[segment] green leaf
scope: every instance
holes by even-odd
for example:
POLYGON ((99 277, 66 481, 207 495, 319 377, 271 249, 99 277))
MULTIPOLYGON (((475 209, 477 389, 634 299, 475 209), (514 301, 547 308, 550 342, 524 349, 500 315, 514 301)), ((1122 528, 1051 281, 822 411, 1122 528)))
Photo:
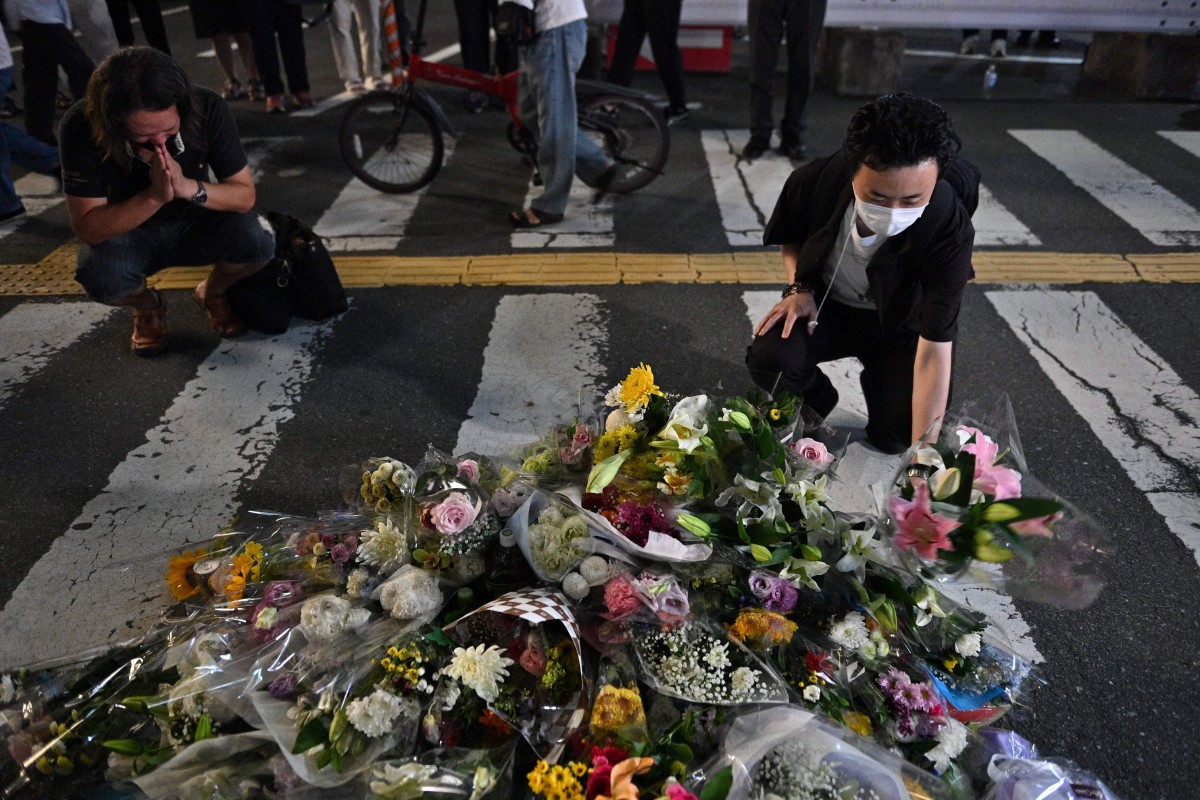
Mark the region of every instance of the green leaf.
POLYGON ((789 546, 781 546, 772 551, 771 556, 767 561, 761 563, 760 566, 773 566, 784 562, 792 557, 793 552, 793 548, 789 546))
POLYGON ((339 740, 349 727, 349 721, 346 712, 340 710, 334 716, 329 729, 328 736, 330 743, 335 743, 339 740))
POLYGON ((599 493, 616 477, 620 468, 632 453, 632 450, 623 450, 594 465, 590 473, 586 487, 586 493, 599 493))
POLYGON ((992 535, 986 531, 976 531, 974 538, 973 554, 979 560, 990 563, 1001 563, 1013 559, 1013 552, 1005 547, 995 544, 992 535))
POLYGON ((681 513, 677 515, 675 522, 682 528, 698 538, 706 541, 714 535, 711 526, 704 520, 691 514, 681 513))
POLYGON ((1007 523, 1042 517, 1050 516, 1062 510, 1062 504, 1056 501, 1042 498, 1015 498, 996 502, 986 505, 982 513, 982 517, 985 521, 992 522, 1007 523))
POLYGON ((315 717, 306 724, 299 732, 292 750, 293 755, 306 752, 311 749, 328 741, 328 730, 322 722, 319 717, 315 717))
POLYGON ((330 764, 335 755, 335 754, 331 749, 326 748, 317 755, 316 761, 318 769, 321 769, 330 764))
POLYGON ((451 647, 454 643, 441 628, 436 628, 426 633, 423 638, 437 645, 445 647, 451 647))
POLYGON ((727 766, 720 770, 709 780, 705 784, 698 800, 726 800, 733 783, 732 767, 727 766))
POLYGON ((103 747, 124 756, 130 756, 134 757, 143 755, 145 748, 141 743, 133 740, 122 739, 120 740, 108 740, 101 743, 103 747))
POLYGON ((881 598, 881 601, 875 609, 875 614, 880 624, 890 631, 895 632, 898 627, 897 615, 895 607, 891 600, 886 598, 881 598))
POLYGON ((762 545, 758 544, 750 544, 750 552, 755 561, 762 563, 770 560, 771 556, 771 551, 762 545))

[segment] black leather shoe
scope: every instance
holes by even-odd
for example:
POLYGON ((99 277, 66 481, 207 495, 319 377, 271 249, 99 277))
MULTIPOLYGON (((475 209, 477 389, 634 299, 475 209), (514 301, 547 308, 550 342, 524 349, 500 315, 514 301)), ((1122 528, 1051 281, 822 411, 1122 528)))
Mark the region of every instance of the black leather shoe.
POLYGON ((806 144, 800 139, 786 138, 782 140, 778 151, 790 159, 799 160, 806 158, 807 152, 806 144))
POLYGON ((757 135, 752 135, 750 139, 743 149, 742 153, 742 157, 748 160, 753 160, 762 156, 770 146, 769 137, 757 135))

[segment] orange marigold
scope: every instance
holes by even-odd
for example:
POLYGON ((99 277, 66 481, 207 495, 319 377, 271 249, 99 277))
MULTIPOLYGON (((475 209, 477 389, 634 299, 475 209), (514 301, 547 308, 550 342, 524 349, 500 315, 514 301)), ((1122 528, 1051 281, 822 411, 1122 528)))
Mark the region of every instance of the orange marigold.
POLYGON ((762 608, 748 608, 742 610, 733 624, 728 627, 730 635, 751 647, 768 648, 789 643, 797 629, 797 625, 782 615, 762 608))

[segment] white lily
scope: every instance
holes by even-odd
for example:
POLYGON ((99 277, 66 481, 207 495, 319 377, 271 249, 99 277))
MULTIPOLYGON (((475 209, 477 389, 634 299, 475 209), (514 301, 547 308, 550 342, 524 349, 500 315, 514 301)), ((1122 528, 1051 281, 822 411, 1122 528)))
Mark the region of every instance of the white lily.
POLYGON ((826 492, 827 476, 822 474, 816 481, 801 480, 790 483, 786 486, 786 490, 793 500, 801 507, 802 513, 806 520, 820 515, 823 503, 828 503, 831 498, 826 492))
POLYGON ((673 409, 665 427, 655 435, 657 439, 675 442, 680 450, 690 453, 701 445, 701 438, 708 433, 708 426, 705 420, 708 408, 708 398, 702 394, 681 399, 673 409))
POLYGON ((947 613, 939 606, 937 592, 927 585, 923 585, 914 592, 914 599, 917 610, 917 616, 916 623, 918 627, 925 627, 934 617, 945 618, 947 613))
POLYGON ((738 473, 734 480, 734 485, 724 490, 714 502, 719 506, 724 506, 734 497, 740 497, 760 512, 758 516, 753 518, 744 512, 745 506, 739 509, 739 515, 748 521, 757 521, 771 526, 784 519, 782 506, 778 496, 778 490, 773 482, 751 480, 738 473))
POLYGON ((796 558, 786 560, 784 568, 780 571, 779 576, 798 586, 803 585, 818 592, 820 588, 813 578, 825 574, 829 569, 829 565, 821 561, 812 561, 796 558))
POLYGON ((842 537, 845 554, 835 565, 835 569, 841 572, 853 572, 860 583, 865 580, 865 564, 876 547, 876 528, 874 524, 870 524, 865 530, 847 528, 842 537))

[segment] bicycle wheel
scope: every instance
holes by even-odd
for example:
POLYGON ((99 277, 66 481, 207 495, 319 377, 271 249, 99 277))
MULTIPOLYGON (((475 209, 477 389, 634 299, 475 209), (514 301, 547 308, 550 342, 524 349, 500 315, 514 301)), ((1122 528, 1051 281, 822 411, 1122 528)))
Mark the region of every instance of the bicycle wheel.
POLYGON ((669 134, 667 124, 660 111, 650 103, 639 98, 613 94, 599 94, 587 98, 581 102, 579 110, 579 125, 582 132, 598 144, 619 166, 619 172, 608 190, 615 193, 629 193, 645 186, 661 174, 669 154, 669 134))
POLYGON ((444 145, 441 131, 432 114, 408 95, 383 91, 370 93, 353 102, 344 116, 339 133, 339 145, 343 159, 355 175, 370 187, 388 193, 404 193, 416 191, 431 182, 440 170, 444 155, 444 145))

